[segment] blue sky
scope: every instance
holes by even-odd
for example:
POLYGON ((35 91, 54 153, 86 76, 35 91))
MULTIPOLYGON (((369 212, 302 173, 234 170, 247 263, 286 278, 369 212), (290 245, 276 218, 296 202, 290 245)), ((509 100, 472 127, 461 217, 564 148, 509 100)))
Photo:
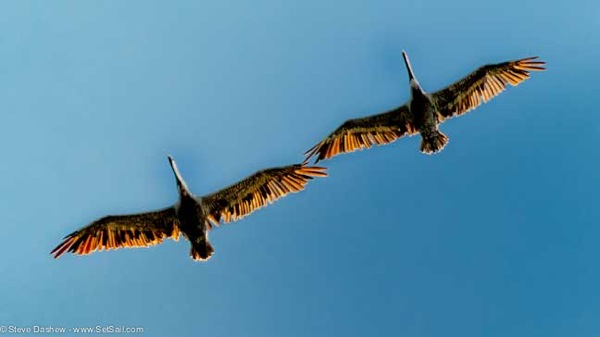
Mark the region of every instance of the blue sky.
POLYGON ((142 326, 145 336, 597 336, 600 332, 599 202, 600 160, 597 149, 600 117, 596 110, 600 20, 600 3, 590 0, 575 3, 539 1, 329 1, 143 1, 17 1, 0 5, 0 102, 1 193, 0 325, 104 326, 113 325, 142 326), (223 226, 210 233, 216 253, 208 263, 191 262, 188 242, 168 242, 150 249, 123 250, 54 259, 48 253, 67 234, 101 216, 162 208, 176 201, 176 185, 165 156, 172 153, 191 189, 201 195, 222 188, 260 169, 302 161, 302 153, 348 118, 378 113, 406 102, 409 88, 400 51, 408 51, 415 72, 426 91, 441 89, 481 65, 539 54, 549 68, 469 114, 441 125, 451 142, 440 155, 426 156, 418 152, 419 137, 406 138, 387 146, 337 157, 325 163, 331 176, 309 184, 305 192, 288 197, 232 225, 223 226))

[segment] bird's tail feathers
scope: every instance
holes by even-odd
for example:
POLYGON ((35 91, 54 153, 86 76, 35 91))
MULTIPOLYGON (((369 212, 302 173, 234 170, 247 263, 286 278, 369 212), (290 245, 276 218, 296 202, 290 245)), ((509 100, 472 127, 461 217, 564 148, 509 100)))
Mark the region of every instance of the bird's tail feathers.
POLYGON ((427 154, 431 154, 436 153, 440 151, 445 147, 448 142, 448 137, 437 129, 433 136, 427 138, 423 137, 421 143, 420 148, 421 152, 427 154))
POLYGON ((206 240, 202 239, 197 241, 198 242, 192 244, 192 247, 190 253, 192 259, 198 261, 206 261, 211 257, 214 252, 212 245, 206 240))

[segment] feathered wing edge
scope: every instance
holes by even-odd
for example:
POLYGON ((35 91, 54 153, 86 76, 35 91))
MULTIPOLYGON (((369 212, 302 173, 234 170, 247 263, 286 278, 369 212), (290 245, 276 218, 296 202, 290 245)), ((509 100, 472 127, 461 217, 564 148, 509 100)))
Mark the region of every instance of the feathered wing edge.
POLYGON ((306 152, 304 163, 307 163, 312 157, 316 156, 315 164, 321 160, 329 159, 339 154, 353 152, 358 150, 367 149, 375 145, 381 145, 390 143, 408 134, 411 135, 417 132, 412 123, 412 119, 407 104, 384 113, 362 118, 352 119, 345 122, 333 132, 306 152))
POLYGON ((432 94, 432 97, 436 103, 438 111, 438 121, 440 122, 448 118, 459 116, 474 109, 483 103, 487 102, 498 95, 506 89, 509 85, 516 86, 530 77, 530 71, 543 71, 545 62, 538 61, 538 57, 528 57, 523 59, 485 66, 479 68, 464 78, 445 88, 432 94))
POLYGON ((315 177, 327 177, 326 168, 313 166, 306 166, 302 164, 267 169, 259 171, 235 184, 209 195, 198 198, 204 208, 208 211, 209 228, 216 226, 222 221, 227 223, 238 220, 260 208, 264 207, 289 194, 298 192, 303 190, 308 182, 315 177))
POLYGON ((172 238, 177 241, 179 237, 179 222, 175 214, 175 209, 172 207, 159 211, 129 215, 113 216, 104 217, 95 221, 89 225, 66 236, 58 246, 50 252, 56 259, 66 252, 83 255, 98 251, 122 248, 143 247, 152 246, 160 243, 166 238, 172 238))

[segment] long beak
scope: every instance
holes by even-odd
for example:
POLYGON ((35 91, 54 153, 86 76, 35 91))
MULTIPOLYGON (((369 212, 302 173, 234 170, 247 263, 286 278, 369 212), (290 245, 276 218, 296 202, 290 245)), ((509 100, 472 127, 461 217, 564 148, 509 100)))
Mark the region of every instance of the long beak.
POLYGON ((181 191, 185 191, 189 192, 187 185, 180 173, 174 160, 172 156, 168 155, 168 159, 171 167, 175 175, 177 182, 178 187, 181 191))
POLYGON ((410 62, 407 55, 405 51, 403 49, 402 53, 408 72, 409 77, 409 81, 415 79, 410 62))

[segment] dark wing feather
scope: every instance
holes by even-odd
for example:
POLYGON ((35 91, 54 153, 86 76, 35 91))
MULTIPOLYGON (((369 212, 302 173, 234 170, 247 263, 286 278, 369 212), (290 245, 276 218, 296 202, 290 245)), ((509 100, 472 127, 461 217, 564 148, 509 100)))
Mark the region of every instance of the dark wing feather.
POLYGON ((538 57, 531 57, 518 60, 484 66, 479 68, 464 78, 453 84, 439 91, 432 94, 433 98, 438 110, 438 121, 440 122, 447 118, 459 116, 477 107, 483 102, 487 102, 505 90, 508 85, 516 86, 525 80, 530 77, 530 71, 541 71, 546 69, 543 66, 546 62, 536 61, 538 57))
POLYGON ((236 221, 258 209, 272 203, 276 200, 290 193, 298 192, 304 189, 307 182, 315 177, 323 177, 327 176, 325 168, 298 164, 284 167, 266 169, 258 172, 237 183, 215 193, 202 197, 200 201, 208 214, 208 218, 213 225, 218 225, 219 221, 229 222, 236 221))
POLYGON ((66 252, 83 255, 98 251, 114 249, 125 247, 145 247, 161 243, 164 238, 171 237, 177 241, 179 234, 179 222, 173 207, 159 211, 131 215, 113 216, 108 216, 97 220, 85 227, 66 236, 61 244, 56 247, 51 253, 56 258, 66 252))
POLYGON ((305 162, 309 161, 311 157, 316 156, 315 163, 321 160, 330 158, 342 153, 346 153, 370 147, 374 145, 381 145, 390 143, 407 134, 413 134, 418 131, 413 127, 411 115, 406 104, 393 110, 384 113, 363 118, 353 119, 346 121, 332 133, 305 153, 306 157, 305 162))

